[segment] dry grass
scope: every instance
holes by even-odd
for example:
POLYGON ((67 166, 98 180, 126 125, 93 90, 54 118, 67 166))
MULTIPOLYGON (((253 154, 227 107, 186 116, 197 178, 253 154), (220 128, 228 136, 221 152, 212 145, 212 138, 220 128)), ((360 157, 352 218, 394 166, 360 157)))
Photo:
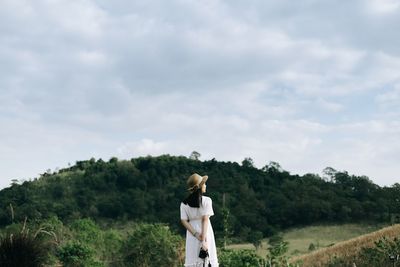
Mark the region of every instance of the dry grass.
POLYGON ((303 261, 303 267, 316 267, 325 266, 329 262, 332 257, 336 256, 349 259, 353 258, 360 252, 362 247, 370 247, 374 246, 374 242, 385 236, 385 237, 389 238, 400 237, 400 223, 392 226, 386 227, 378 231, 360 236, 346 241, 341 242, 330 247, 324 248, 318 250, 308 254, 295 257, 291 258, 291 262, 303 261))

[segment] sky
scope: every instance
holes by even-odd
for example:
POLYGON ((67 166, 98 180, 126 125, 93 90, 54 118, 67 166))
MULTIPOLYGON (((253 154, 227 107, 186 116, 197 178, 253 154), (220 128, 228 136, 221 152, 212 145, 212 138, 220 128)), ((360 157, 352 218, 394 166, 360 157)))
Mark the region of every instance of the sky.
POLYGON ((192 151, 199 151, 201 160, 238 161, 250 157, 259 169, 274 160, 292 174, 312 173, 321 175, 325 166, 356 175, 364 175, 380 186, 390 186, 400 181, 400 33, 400 0, 333 1, 329 0, 276 1, 266 0, 227 1, 217 0, 150 0, 142 1, 112 0, 0 0, 0 188, 9 186, 13 178, 21 181, 35 178, 48 169, 65 168, 79 160, 120 158, 127 159, 149 155, 155 156, 163 154, 190 156, 192 151))

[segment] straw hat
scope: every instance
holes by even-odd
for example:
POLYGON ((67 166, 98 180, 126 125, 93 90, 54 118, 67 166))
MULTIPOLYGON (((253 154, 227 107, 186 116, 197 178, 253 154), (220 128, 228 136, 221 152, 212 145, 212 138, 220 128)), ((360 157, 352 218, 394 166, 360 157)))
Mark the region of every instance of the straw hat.
POLYGON ((199 188, 201 188, 204 183, 208 180, 208 176, 207 175, 203 176, 198 175, 200 174, 194 173, 188 178, 187 183, 188 187, 188 191, 194 191, 199 188))

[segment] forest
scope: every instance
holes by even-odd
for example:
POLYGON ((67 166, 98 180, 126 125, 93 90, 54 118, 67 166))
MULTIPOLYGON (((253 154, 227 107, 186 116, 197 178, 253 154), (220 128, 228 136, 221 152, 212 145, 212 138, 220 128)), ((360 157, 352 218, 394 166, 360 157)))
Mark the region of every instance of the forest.
POLYGON ((227 235, 239 241, 250 241, 258 236, 266 237, 271 236, 278 231, 292 227, 320 223, 392 221, 398 219, 400 212, 400 185, 397 183, 389 187, 381 187, 373 183, 368 177, 352 175, 345 171, 338 171, 330 167, 325 168, 322 177, 315 174, 296 175, 285 171, 277 162, 270 162, 261 168, 256 168, 251 158, 245 158, 241 163, 216 161, 216 159, 202 161, 195 157, 163 155, 156 157, 151 156, 120 160, 114 157, 108 160, 94 159, 78 161, 72 166, 54 171, 48 171, 29 181, 15 181, 7 188, 0 191, 0 228, 15 222, 22 222, 26 217, 28 221, 37 220, 44 220, 55 217, 66 223, 87 217, 96 222, 117 221, 125 222, 132 221, 147 223, 166 223, 173 230, 183 234, 183 228, 180 224, 179 205, 186 195, 186 178, 194 172, 209 176, 206 195, 212 198, 215 215, 211 218, 218 241, 227 235))

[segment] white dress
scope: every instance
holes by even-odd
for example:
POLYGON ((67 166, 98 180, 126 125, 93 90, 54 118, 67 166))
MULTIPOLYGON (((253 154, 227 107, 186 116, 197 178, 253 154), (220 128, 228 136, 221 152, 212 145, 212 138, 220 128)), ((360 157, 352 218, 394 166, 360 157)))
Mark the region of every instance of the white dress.
MULTIPOLYGON (((210 216, 214 215, 211 198, 202 195, 202 205, 198 208, 191 207, 187 204, 181 203, 180 208, 180 215, 182 220, 189 220, 189 222, 192 226, 198 233, 202 233, 202 224, 201 220, 202 216, 206 215, 210 216)), ((186 233, 185 262, 184 267, 198 267, 203 266, 204 260, 198 257, 201 245, 201 242, 188 231, 186 233)), ((206 239, 208 247, 209 257, 206 262, 206 267, 209 261, 212 267, 217 267, 219 266, 213 229, 210 220, 209 220, 206 239)))

